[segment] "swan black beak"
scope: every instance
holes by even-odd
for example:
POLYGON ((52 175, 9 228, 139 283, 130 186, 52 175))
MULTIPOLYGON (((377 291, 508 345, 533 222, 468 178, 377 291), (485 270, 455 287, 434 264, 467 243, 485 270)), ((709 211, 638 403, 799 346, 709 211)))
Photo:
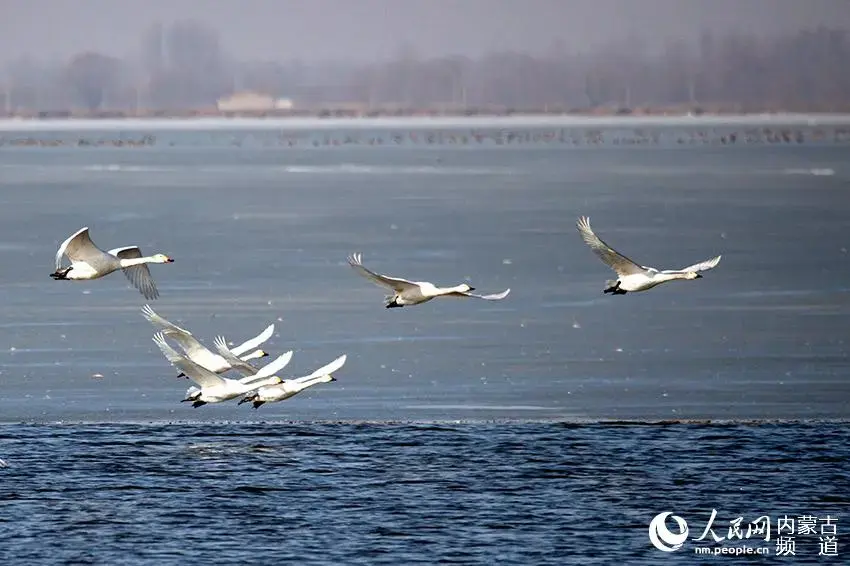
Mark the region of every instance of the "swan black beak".
POLYGON ((169 257, 166 262, 169 263, 173 263, 174 261, 174 259, 169 257))
POLYGON ((475 289, 474 287, 470 287, 469 290, 470 291, 474 291, 475 289))
POLYGON ((331 375, 332 376, 328 376, 330 377, 330 381, 332 382, 337 381, 337 379, 331 375))
POLYGON ((695 278, 703 278, 703 276, 702 275, 698 273, 695 278))

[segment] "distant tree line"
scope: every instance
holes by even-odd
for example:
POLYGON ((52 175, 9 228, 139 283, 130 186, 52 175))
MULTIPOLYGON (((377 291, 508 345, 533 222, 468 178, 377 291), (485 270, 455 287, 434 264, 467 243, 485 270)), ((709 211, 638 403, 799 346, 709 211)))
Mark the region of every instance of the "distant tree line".
POLYGON ((678 106, 748 110, 850 110, 850 42, 847 31, 822 27, 793 34, 763 38, 741 33, 704 34, 695 41, 669 40, 659 49, 630 38, 579 54, 554 45, 547 53, 494 52, 478 58, 459 56, 421 58, 412 48, 402 48, 392 60, 369 64, 311 63, 286 59, 286 53, 263 61, 236 61, 225 52, 217 32, 193 21, 154 26, 143 36, 138 58, 124 60, 102 53, 80 53, 63 62, 39 61, 25 57, 6 66, 0 74, 0 112, 71 110, 181 110, 210 108, 224 95, 248 89, 295 100, 296 107, 329 107, 351 105, 367 108, 570 110, 605 107, 623 109, 678 106))

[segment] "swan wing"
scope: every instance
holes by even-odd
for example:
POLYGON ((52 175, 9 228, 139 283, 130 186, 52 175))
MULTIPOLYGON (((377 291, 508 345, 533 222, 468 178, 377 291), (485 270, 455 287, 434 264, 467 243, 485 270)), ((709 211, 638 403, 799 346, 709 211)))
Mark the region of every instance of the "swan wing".
POLYGON ((711 269, 715 267, 720 261, 722 256, 720 255, 705 261, 683 268, 678 271, 685 272, 697 272, 706 271, 711 269))
POLYGON ((336 359, 306 376, 300 377, 292 381, 301 382, 332 374, 344 366, 348 356, 344 354, 336 359))
POLYGON ((274 332, 275 327, 274 324, 270 324, 264 331, 255 337, 242 343, 241 345, 231 348, 230 347, 230 352, 237 357, 257 347, 270 339, 274 332))
POLYGON ((249 363, 242 360, 233 354, 227 345, 225 338, 222 336, 217 336, 214 341, 214 345, 219 353, 231 367, 246 377, 255 376, 259 369, 249 363))
POLYGON ((58 271, 62 266, 62 256, 65 255, 72 261, 77 261, 89 263, 103 257, 106 252, 97 247, 90 238, 88 227, 83 227, 63 242, 58 249, 55 260, 55 266, 58 271))
POLYGON ((630 259, 616 251, 595 235, 590 226, 590 219, 583 215, 577 222, 577 227, 583 240, 600 259, 620 276, 624 276, 645 273, 646 269, 630 259))
MULTIPOLYGON (((158 298, 159 294, 148 267, 145 263, 127 267, 122 267, 122 271, 134 287, 137 288, 146 299, 151 300, 158 298)), ((143 257, 140 249, 136 245, 109 250, 108 254, 114 256, 120 259, 138 259, 143 257)))
POLYGON ((160 316, 148 305, 144 305, 141 310, 144 317, 152 324, 163 330, 168 330, 170 334, 177 333, 188 336, 193 336, 190 332, 176 325, 160 316))
MULTIPOLYGON (((256 388, 260 387, 277 385, 285 380, 277 377, 278 382, 270 383, 268 378, 275 377, 277 372, 288 364, 292 356, 292 351, 289 351, 278 358, 285 358, 285 363, 280 364, 282 367, 276 369, 275 371, 267 370, 261 376, 261 371, 254 375, 245 377, 239 380, 243 385, 253 386, 256 388)), ((265 369, 265 366, 260 370, 265 369)))
POLYGON ((149 305, 145 305, 142 309, 142 313, 145 318, 155 326, 161 329, 165 335, 176 341, 187 356, 193 359, 201 359, 207 357, 213 357, 216 355, 208 349, 201 343, 188 331, 174 324, 158 315, 149 305))
POLYGON ((168 345, 162 332, 159 332, 153 336, 153 340, 161 350, 163 354, 170 363, 179 369, 194 382, 202 388, 223 385, 227 382, 216 374, 197 364, 186 357, 180 354, 168 345))
POLYGON ((504 291, 496 294, 481 295, 468 292, 463 293, 457 292, 448 293, 443 296, 454 297, 461 297, 474 298, 486 300, 493 301, 501 300, 508 296, 511 290, 510 287, 504 291))
POLYGON ((272 376, 284 369, 290 362, 294 352, 290 350, 264 366, 257 371, 255 375, 244 378, 240 380, 242 383, 246 383, 272 376))
POLYGON ((391 277, 375 273, 363 266, 361 262, 361 254, 357 253, 349 256, 348 261, 349 265, 354 268, 357 273, 379 285, 393 290, 397 292, 402 292, 410 289, 420 287, 415 283, 404 279, 391 277))
POLYGON ((184 334, 170 330, 163 330, 162 333, 176 341, 187 356, 194 361, 205 361, 216 357, 216 355, 202 344, 193 336, 184 334))

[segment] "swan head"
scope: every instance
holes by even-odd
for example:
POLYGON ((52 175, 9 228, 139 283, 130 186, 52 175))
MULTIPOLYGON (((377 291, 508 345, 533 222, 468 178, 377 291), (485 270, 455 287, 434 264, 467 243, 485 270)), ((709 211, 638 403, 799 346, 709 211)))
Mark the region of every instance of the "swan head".
POLYGON ((468 292, 474 291, 476 289, 475 288, 465 283, 464 284, 460 284, 457 288, 458 291, 463 293, 468 292))
POLYGON ((694 279, 701 278, 703 277, 700 273, 694 272, 688 272, 685 277, 689 280, 694 279))
POLYGON ((260 349, 254 351, 242 358, 244 360, 255 359, 267 357, 271 355, 265 351, 260 349))
POLYGON ((173 259, 168 256, 164 254, 159 253, 152 256, 152 259, 154 263, 173 263, 174 261, 173 259))
POLYGON ((337 379, 330 374, 328 374, 317 378, 317 382, 323 383, 327 383, 337 381, 337 379))

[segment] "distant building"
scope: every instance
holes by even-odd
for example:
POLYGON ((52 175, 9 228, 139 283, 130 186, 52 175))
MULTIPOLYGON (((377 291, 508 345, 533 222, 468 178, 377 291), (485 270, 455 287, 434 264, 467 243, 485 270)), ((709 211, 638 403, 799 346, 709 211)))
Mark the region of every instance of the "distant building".
POLYGON ((218 110, 222 112, 241 112, 264 111, 275 109, 275 98, 271 96, 254 92, 247 91, 235 93, 229 96, 218 99, 217 104, 218 110))
POLYGON ((274 104, 275 109, 282 110, 290 110, 294 108, 294 103, 292 99, 286 98, 278 98, 274 104))
POLYGON ((243 91, 218 99, 217 104, 218 111, 223 112, 262 112, 276 110, 291 110, 294 106, 293 100, 286 98, 276 98, 272 96, 260 93, 249 91, 243 91))

